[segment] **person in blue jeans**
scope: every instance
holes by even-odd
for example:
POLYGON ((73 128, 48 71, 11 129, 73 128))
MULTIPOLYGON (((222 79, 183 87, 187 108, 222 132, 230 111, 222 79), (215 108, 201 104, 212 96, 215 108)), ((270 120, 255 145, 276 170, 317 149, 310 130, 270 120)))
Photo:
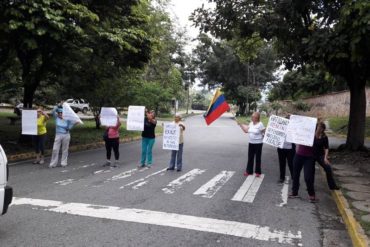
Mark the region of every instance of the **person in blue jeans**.
POLYGON ((171 158, 169 168, 166 169, 169 170, 174 170, 175 168, 175 162, 176 164, 176 168, 179 173, 182 169, 182 157, 184 142, 183 132, 185 131, 185 126, 181 121, 181 115, 178 114, 175 116, 174 123, 179 126, 180 130, 179 143, 179 150, 172 150, 171 153, 171 158))
POLYGON ((150 168, 152 164, 152 149, 155 142, 155 129, 157 122, 154 111, 146 111, 146 116, 144 120, 144 129, 142 132, 142 147, 140 167, 145 167, 146 165, 149 169, 150 168))

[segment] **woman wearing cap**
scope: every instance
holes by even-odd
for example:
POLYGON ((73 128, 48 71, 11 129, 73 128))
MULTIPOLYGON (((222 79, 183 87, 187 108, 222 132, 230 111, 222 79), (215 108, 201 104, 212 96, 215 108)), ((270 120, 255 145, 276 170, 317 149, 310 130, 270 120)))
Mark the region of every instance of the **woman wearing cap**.
POLYGON ((47 137, 47 133, 46 124, 49 118, 48 114, 44 112, 43 111, 40 107, 37 111, 37 133, 38 134, 33 137, 35 145, 36 156, 36 160, 32 163, 35 164, 44 164, 44 158, 45 142, 47 137))
POLYGON ((171 158, 169 168, 166 169, 169 170, 174 170, 175 168, 175 162, 176 164, 176 168, 179 173, 182 169, 182 157, 184 141, 183 133, 185 130, 185 126, 181 120, 181 115, 178 114, 175 116, 174 123, 179 126, 180 130, 179 149, 177 150, 172 150, 171 153, 171 158))
POLYGON ((152 163, 152 152, 153 146, 155 142, 155 129, 157 122, 155 118, 155 116, 154 111, 146 111, 146 116, 144 120, 144 129, 142 132, 142 145, 141 162, 140 167, 145 167, 145 165, 149 168, 151 167, 152 163))
POLYGON ((60 148, 62 147, 61 167, 62 166, 67 166, 68 154, 70 139, 70 131, 77 122, 75 123, 71 122, 73 121, 63 119, 63 109, 60 105, 56 107, 55 107, 52 113, 55 119, 56 129, 56 133, 54 142, 53 147, 51 161, 49 167, 52 168, 56 167, 58 162, 60 148))

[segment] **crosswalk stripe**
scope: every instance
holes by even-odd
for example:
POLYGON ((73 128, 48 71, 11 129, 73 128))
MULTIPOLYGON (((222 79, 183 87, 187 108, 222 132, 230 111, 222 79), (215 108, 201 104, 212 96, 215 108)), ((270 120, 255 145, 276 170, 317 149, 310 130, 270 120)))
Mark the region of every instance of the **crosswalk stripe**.
POLYGON ((175 180, 174 180, 167 185, 166 188, 163 188, 162 191, 167 194, 172 194, 177 190, 184 184, 193 180, 196 176, 201 174, 205 172, 207 170, 196 169, 194 169, 192 170, 180 177, 175 180))
POLYGON ((166 167, 165 169, 163 169, 148 175, 143 178, 138 179, 134 181, 120 187, 120 189, 125 189, 123 188, 131 186, 135 184, 137 184, 131 188, 136 189, 137 189, 142 186, 146 184, 148 182, 146 181, 145 180, 153 176, 164 173, 166 171, 166 167))
POLYGON ((245 195, 249 189, 253 182, 255 177, 253 175, 249 175, 251 176, 248 176, 242 185, 239 189, 235 194, 231 200, 236 201, 242 201, 245 195))
POLYGON ((261 174, 259 178, 255 177, 255 178, 250 188, 242 200, 244 202, 252 203, 253 202, 256 195, 261 185, 264 178, 264 174, 261 174))
POLYGON ((235 171, 221 171, 221 172, 205 184, 198 189, 198 190, 193 193, 195 195, 199 195, 206 198, 212 198, 218 191, 223 185, 225 185, 228 180, 234 175, 235 171))
POLYGON ((282 207, 287 204, 288 198, 288 194, 289 180, 290 180, 289 176, 286 176, 285 183, 284 181, 283 187, 281 193, 282 200, 283 202, 276 206, 282 207))
POLYGON ((298 230, 296 234, 289 231, 285 231, 277 229, 271 229, 267 226, 261 226, 247 223, 200 217, 155 211, 130 208, 122 208, 110 206, 86 204, 80 203, 67 203, 59 201, 25 198, 14 198, 11 206, 24 205, 30 205, 34 209, 38 209, 53 212, 74 215, 107 219, 146 224, 178 228, 197 231, 214 233, 263 241, 268 241, 277 242, 282 244, 286 244, 302 246, 302 233, 298 230))

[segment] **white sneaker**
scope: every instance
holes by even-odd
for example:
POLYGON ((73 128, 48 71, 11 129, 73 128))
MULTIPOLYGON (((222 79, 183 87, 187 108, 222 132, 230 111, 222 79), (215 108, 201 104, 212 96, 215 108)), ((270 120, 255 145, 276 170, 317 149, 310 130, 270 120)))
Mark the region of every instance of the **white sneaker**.
POLYGON ((44 159, 41 159, 39 162, 39 164, 44 164, 44 159))

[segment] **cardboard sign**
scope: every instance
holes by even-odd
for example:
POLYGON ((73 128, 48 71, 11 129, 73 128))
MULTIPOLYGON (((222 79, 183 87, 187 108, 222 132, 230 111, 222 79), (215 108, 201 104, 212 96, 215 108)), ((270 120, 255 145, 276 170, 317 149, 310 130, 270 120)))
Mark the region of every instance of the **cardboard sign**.
POLYGON ((173 123, 164 123, 163 138, 163 149, 168 150, 179 150, 180 129, 180 128, 177 124, 173 123))
POLYGON ((308 146, 313 146, 315 131, 317 122, 316 118, 309 117, 296 115, 291 115, 290 118, 289 124, 287 128, 286 135, 287 133, 286 140, 289 142, 303 145, 308 146))
POLYGON ((145 110, 145 106, 129 106, 128 110, 127 123, 127 130, 138 131, 143 131, 144 129, 145 110))
POLYGON ((285 140, 286 138, 286 131, 289 124, 289 120, 287 119, 273 115, 271 116, 270 116, 268 124, 265 133, 264 137, 263 142, 272 146, 282 148, 285 140))
POLYGON ((82 120, 79 117, 72 109, 68 103, 64 102, 62 106, 63 106, 63 119, 65 120, 69 120, 73 123, 77 123, 76 122, 83 124, 82 120))
POLYGON ((103 107, 101 108, 100 119, 101 125, 110 127, 118 125, 117 124, 117 120, 118 112, 117 112, 116 108, 110 107, 103 107))
POLYGON ((37 135, 37 110, 22 110, 22 134, 25 135, 37 135))

